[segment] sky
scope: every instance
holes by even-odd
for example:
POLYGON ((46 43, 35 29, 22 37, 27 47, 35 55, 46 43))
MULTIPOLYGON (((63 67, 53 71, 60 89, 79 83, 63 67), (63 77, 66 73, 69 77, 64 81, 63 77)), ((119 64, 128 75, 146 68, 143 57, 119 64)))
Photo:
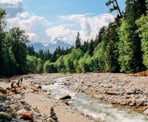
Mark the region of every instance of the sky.
MULTIPOLYGON (((39 42, 45 45, 47 45, 50 43, 54 43, 55 39, 60 38, 61 40, 70 44, 74 44, 76 36, 78 32, 80 33, 80 37, 82 41, 86 41, 91 39, 95 39, 95 38, 99 31, 102 26, 106 26, 111 22, 114 20, 114 16, 116 16, 117 12, 111 13, 109 13, 109 7, 106 6, 105 3, 108 0, 0 0, 0 8, 6 9, 7 15, 5 19, 7 23, 6 30, 8 30, 12 28, 13 27, 19 27, 24 30, 29 37, 30 42, 35 43, 39 42)), ((121 10, 124 11, 124 6, 125 0, 118 0, 121 10)))

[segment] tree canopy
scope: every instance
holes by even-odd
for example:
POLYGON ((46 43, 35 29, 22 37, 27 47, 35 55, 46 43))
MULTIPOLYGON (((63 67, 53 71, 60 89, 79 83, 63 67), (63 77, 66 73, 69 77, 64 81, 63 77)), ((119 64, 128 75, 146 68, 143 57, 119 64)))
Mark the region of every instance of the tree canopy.
POLYGON ((19 74, 30 73, 38 73, 67 72, 71 73, 76 72, 135 72, 144 70, 148 70, 148 0, 126 0, 125 4, 126 4, 124 12, 121 12, 119 5, 117 0, 107 0, 105 5, 110 6, 110 12, 114 11, 118 11, 114 21, 107 26, 103 26, 98 32, 95 39, 91 39, 86 41, 82 40, 79 31, 75 39, 75 44, 73 47, 66 49, 59 47, 51 54, 49 50, 45 51, 41 50, 39 52, 35 52, 33 47, 26 46, 29 40, 27 35, 26 37, 25 31, 20 29, 19 27, 14 27, 8 31, 4 31, 6 23, 4 20, 6 13, 3 9, 0 9, 0 72, 1 76, 7 76, 19 74))

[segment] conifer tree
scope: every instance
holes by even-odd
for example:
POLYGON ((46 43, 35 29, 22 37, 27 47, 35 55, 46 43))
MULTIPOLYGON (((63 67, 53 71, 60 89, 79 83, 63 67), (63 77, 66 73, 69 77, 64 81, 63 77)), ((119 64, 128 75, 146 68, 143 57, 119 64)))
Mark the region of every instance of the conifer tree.
POLYGON ((4 62, 3 61, 3 54, 2 50, 4 47, 4 37, 5 33, 4 32, 4 28, 5 24, 3 19, 4 19, 5 14, 6 16, 6 12, 2 9, 0 9, 0 74, 4 73, 3 72, 3 71, 2 67, 4 62))
POLYGON ((143 54, 143 58, 142 56, 143 60, 143 64, 145 65, 146 69, 148 69, 148 0, 146 0, 147 9, 146 14, 144 12, 143 14, 136 22, 136 23, 138 26, 138 30, 137 31, 139 35, 141 38, 141 47, 143 54))
POLYGON ((112 8, 110 8, 110 12, 116 11, 117 10, 119 14, 120 17, 122 17, 122 12, 121 11, 117 0, 108 0, 106 3, 107 6, 111 6, 112 4, 112 8))
POLYGON ((142 7, 145 8, 145 4, 141 4, 144 3, 144 0, 127 0, 126 3, 125 13, 125 17, 123 18, 121 22, 121 26, 118 29, 118 33, 120 40, 118 47, 119 51, 119 57, 118 59, 121 69, 120 71, 123 72, 130 72, 139 71, 143 68, 142 61, 141 44, 140 38, 139 37, 137 33, 136 34, 137 27, 135 23, 135 22, 141 15, 146 9, 143 10, 142 7), (137 5, 138 4, 140 5, 137 5))
POLYGON ((80 48, 81 47, 81 43, 80 34, 78 31, 76 38, 75 45, 76 48, 80 48))

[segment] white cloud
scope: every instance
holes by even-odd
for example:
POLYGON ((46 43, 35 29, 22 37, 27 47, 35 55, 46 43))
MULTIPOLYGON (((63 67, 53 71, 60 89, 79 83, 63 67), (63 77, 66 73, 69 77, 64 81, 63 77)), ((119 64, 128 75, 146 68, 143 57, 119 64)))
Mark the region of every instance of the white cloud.
POLYGON ((24 10, 22 3, 22 0, 0 0, 0 8, 1 8, 5 9, 7 13, 7 17, 11 17, 9 18, 16 16, 17 14, 17 13, 25 11, 24 10))
POLYGON ((1 3, 14 4, 20 2, 22 2, 22 0, 0 0, 0 4, 1 3))
POLYGON ((51 28, 46 30, 47 35, 51 38, 51 41, 55 41, 53 40, 60 37, 61 39, 61 36, 63 41, 64 41, 72 44, 74 39, 75 39, 77 31, 75 31, 65 27, 65 25, 58 25, 60 26, 55 26, 51 28))
POLYGON ((25 30, 26 34, 29 35, 29 40, 33 42, 37 42, 48 43, 48 42, 50 39, 46 33, 45 30, 48 29, 50 24, 44 17, 38 16, 32 13, 31 14, 24 10, 24 6, 22 4, 22 0, 0 0, 0 7, 4 8, 6 10, 7 14, 6 18, 7 24, 6 29, 8 30, 12 28, 13 27, 19 27, 24 30, 25 30))
POLYGON ((27 13, 24 14, 23 12, 21 16, 20 12, 17 17, 7 19, 7 25, 8 29, 12 28, 13 27, 19 27, 24 30, 25 30, 27 35, 29 35, 29 39, 34 42, 36 42, 49 43, 47 42, 51 40, 50 39, 47 35, 45 31, 47 29, 48 29, 51 24, 43 17, 38 16, 34 15, 31 16, 27 13))
POLYGON ((78 30, 80 33, 80 38, 83 40, 87 40, 94 39, 96 36, 99 30, 102 26, 105 26, 114 19, 113 15, 109 14, 96 15, 90 14, 79 14, 62 16, 58 17, 58 20, 57 20, 59 23, 55 25, 55 23, 53 24, 50 22, 44 17, 38 16, 32 13, 31 14, 24 10, 24 6, 22 4, 22 0, 0 0, 0 7, 5 8, 8 15, 6 18, 7 22, 7 29, 9 29, 13 27, 19 27, 24 30, 25 30, 27 35, 29 35, 29 37, 30 41, 35 42, 41 42, 45 44, 55 41, 53 40, 59 37, 60 37, 65 41, 72 44, 73 42, 74 44, 75 40, 78 30))
POLYGON ((23 19, 31 17, 29 16, 31 15, 27 12, 20 12, 22 13, 17 13, 17 17, 22 18, 23 19))
POLYGON ((59 19, 66 24, 56 26, 50 29, 46 30, 47 34, 53 39, 56 37, 61 36, 66 38, 64 39, 66 39, 72 43, 74 43, 78 30, 80 33, 80 38, 85 41, 87 40, 94 39, 96 39, 95 38, 99 31, 102 26, 107 26, 110 21, 111 23, 114 19, 114 16, 110 14, 105 14, 94 16, 89 16, 89 14, 75 14, 77 15, 61 16, 60 15, 59 19))

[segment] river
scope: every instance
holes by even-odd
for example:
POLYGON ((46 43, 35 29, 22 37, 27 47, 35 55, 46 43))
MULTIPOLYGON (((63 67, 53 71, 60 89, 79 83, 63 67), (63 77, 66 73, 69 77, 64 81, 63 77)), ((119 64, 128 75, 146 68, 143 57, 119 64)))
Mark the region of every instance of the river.
MULTIPOLYGON (((145 115, 141 113, 134 111, 130 109, 126 109, 121 107, 116 107, 110 104, 105 103, 96 99, 91 97, 88 95, 84 93, 76 92, 71 91, 65 84, 66 80, 66 77, 62 77, 55 79, 51 84, 47 85, 42 85, 42 89, 50 92, 50 97, 52 97, 56 99, 60 99, 60 97, 66 94, 70 95, 72 98, 73 99, 69 100, 69 105, 75 108, 84 114, 92 117, 100 122, 138 122, 148 122, 148 116, 145 115)), ((76 86, 80 84, 77 83, 74 83, 72 84, 76 86)))

